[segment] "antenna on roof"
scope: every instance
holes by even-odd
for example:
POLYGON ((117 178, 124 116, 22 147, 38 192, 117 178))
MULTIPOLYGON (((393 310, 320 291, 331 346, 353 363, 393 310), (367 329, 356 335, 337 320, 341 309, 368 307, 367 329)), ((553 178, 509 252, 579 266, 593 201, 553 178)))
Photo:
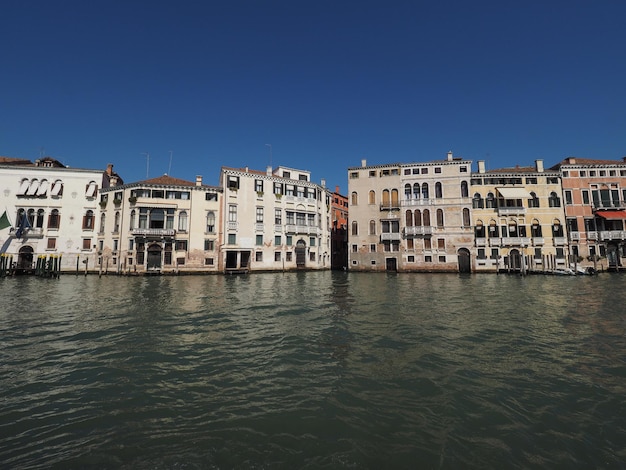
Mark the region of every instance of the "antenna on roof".
POLYGON ((269 147, 269 151, 270 157, 269 162, 269 166, 272 167, 272 145, 270 144, 265 144, 265 146, 269 147))
POLYGON ((169 150, 170 156, 168 170, 168 175, 171 175, 171 169, 172 159, 173 151, 169 150))
POLYGON ((150 157, 149 153, 142 153, 142 155, 145 155, 147 160, 146 178, 147 180, 149 176, 149 165, 150 157))

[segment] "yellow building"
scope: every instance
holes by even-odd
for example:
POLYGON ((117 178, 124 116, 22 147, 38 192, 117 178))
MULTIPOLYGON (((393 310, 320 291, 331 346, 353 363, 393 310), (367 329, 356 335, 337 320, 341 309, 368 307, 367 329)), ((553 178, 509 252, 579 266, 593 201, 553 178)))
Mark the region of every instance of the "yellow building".
POLYGON ((550 271, 568 266, 568 245, 565 224, 565 213, 561 198, 561 175, 559 171, 544 169, 543 160, 537 160, 534 167, 520 167, 485 170, 485 161, 478 161, 478 171, 471 174, 472 210, 476 255, 474 271, 481 272, 511 271, 515 272, 550 271))

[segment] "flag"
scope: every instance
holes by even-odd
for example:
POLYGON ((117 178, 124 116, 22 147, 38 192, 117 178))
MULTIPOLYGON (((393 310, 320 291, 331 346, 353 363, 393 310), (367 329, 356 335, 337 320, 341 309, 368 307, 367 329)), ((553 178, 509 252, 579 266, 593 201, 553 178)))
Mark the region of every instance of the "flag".
POLYGON ((23 212, 21 220, 16 232, 16 238, 21 238, 24 233, 24 230, 31 228, 31 225, 28 219, 26 212, 23 212))
POLYGON ((6 253, 7 250, 11 243, 12 239, 12 237, 8 237, 0 249, 0 254, 2 254, 6 253))
POLYGON ((11 227, 11 224, 8 218, 6 211, 4 211, 4 212, 0 218, 0 230, 2 230, 6 228, 11 227))

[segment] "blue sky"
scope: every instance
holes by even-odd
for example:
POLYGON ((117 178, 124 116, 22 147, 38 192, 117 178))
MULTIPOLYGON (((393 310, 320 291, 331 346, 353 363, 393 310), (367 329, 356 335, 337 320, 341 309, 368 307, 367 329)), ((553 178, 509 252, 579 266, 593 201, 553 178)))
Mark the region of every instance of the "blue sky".
POLYGON ((367 159, 368 164, 423 161, 444 158, 448 150, 471 160, 486 160, 488 168, 531 164, 540 157, 549 166, 568 156, 617 160, 626 154, 626 4, 623 0, 565 1, 307 1, 46 1, 6 0, 0 16, 0 155, 32 159, 48 154, 73 167, 104 168, 111 162, 127 183, 168 173, 189 180, 203 174, 205 184, 217 184, 221 165, 263 170, 270 163, 312 171, 312 180, 347 191, 347 168, 367 159))

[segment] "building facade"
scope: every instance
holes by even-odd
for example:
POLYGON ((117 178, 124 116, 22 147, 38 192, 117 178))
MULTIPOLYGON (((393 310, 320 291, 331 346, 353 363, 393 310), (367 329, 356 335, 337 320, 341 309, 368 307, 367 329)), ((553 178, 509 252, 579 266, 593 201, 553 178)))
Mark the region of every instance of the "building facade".
POLYGON ((597 268, 598 263, 610 270, 622 270, 626 263, 626 157, 620 160, 603 160, 568 157, 552 168, 560 172, 562 179, 562 191, 565 210, 567 230, 572 254, 576 261, 584 265, 592 265, 597 268))
POLYGON ((445 159, 419 163, 367 166, 366 161, 362 161, 361 167, 348 168, 349 196, 349 269, 358 271, 441 272, 470 272, 473 241, 471 218, 471 198, 469 193, 471 166, 471 161, 454 157, 450 151, 445 159))
POLYGON ((100 212, 98 221, 97 244, 98 266, 100 271, 122 273, 217 273, 221 270, 219 252, 221 242, 219 228, 222 198, 222 190, 217 187, 204 185, 200 176, 193 182, 164 175, 156 178, 105 189, 100 192, 99 202, 100 212))
POLYGON ((330 229, 330 194, 323 183, 319 185, 311 181, 310 172, 280 166, 273 170, 269 166, 265 172, 243 168, 239 169, 223 167, 220 174, 220 183, 224 196, 222 208, 223 214, 222 230, 224 237, 221 255, 225 273, 240 272, 292 270, 299 269, 330 269, 331 262, 330 229))
POLYGON ((121 177, 113 172, 113 165, 109 165, 106 171, 85 169, 69 168, 49 156, 34 161, 2 157, 0 161, 0 212, 6 212, 12 225, 0 231, 0 242, 3 246, 3 255, 12 257, 15 268, 25 271, 32 269, 38 257, 55 257, 60 260, 59 267, 63 272, 87 269, 95 264, 97 258, 95 242, 95 221, 99 211, 98 200, 98 190, 122 183, 121 177), (17 230, 23 220, 24 224, 23 230, 17 230))
POLYGON ((474 269, 478 272, 489 272, 506 271, 510 272, 539 271, 550 271, 568 266, 568 243, 565 222, 565 214, 561 198, 561 175, 559 171, 551 170, 545 171, 542 160, 537 160, 535 167, 521 167, 486 170, 484 161, 478 161, 478 171, 471 174, 472 214, 475 238, 476 259, 474 269))
POLYGON ((346 270, 348 265, 348 200, 347 196, 341 194, 339 190, 339 186, 336 186, 335 190, 331 195, 331 268, 335 270, 346 270))

